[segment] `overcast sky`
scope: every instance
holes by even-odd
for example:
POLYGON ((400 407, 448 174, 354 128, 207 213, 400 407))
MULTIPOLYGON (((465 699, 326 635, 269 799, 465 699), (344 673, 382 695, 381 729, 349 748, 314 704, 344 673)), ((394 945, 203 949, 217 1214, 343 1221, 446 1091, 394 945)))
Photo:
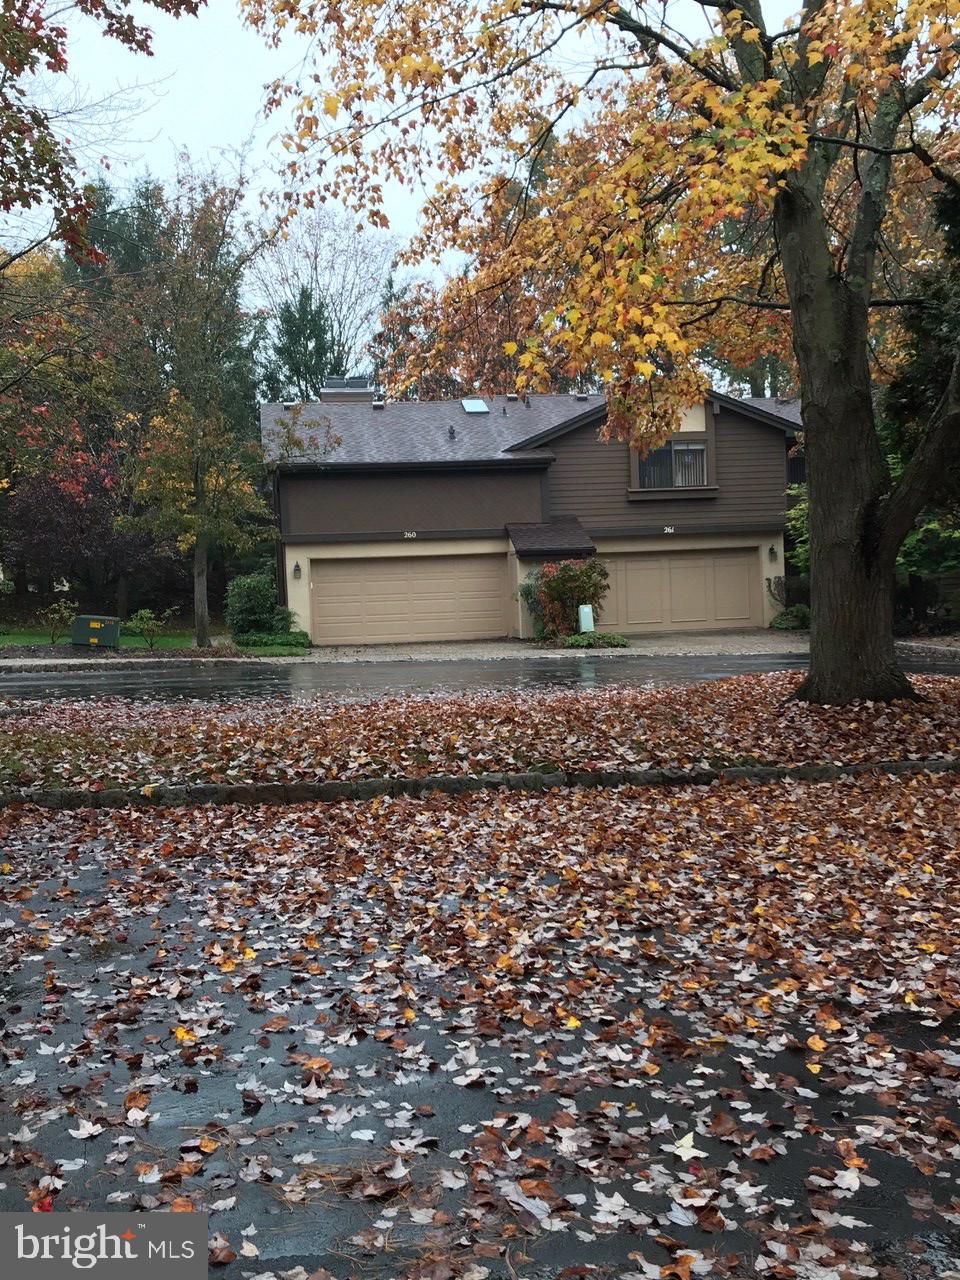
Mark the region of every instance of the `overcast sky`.
MULTIPOLYGON (((198 17, 177 20, 144 6, 142 11, 155 33, 153 58, 133 53, 102 35, 94 24, 80 18, 73 27, 70 74, 89 100, 98 101, 117 93, 118 126, 109 129, 109 142, 100 137, 95 148, 84 148, 85 171, 91 176, 97 171, 102 152, 106 152, 112 174, 121 184, 145 170, 162 179, 174 174, 178 154, 185 148, 198 163, 223 164, 223 157, 250 147, 248 171, 255 187, 272 188, 285 155, 276 137, 287 120, 283 112, 265 121, 262 109, 265 85, 296 70, 298 49, 292 44, 280 50, 268 48, 260 36, 241 22, 235 0, 210 0, 198 17)), ((391 203, 391 220, 397 233, 408 237, 415 228, 420 200, 411 192, 400 189, 391 203)))
MULTIPOLYGON (((186 148, 197 163, 230 168, 229 154, 248 148, 247 172, 255 190, 274 188, 285 155, 276 137, 287 119, 283 112, 269 120, 263 117, 264 86, 275 78, 288 78, 296 69, 303 44, 272 49, 240 20, 236 0, 210 0, 197 17, 176 20, 141 3, 138 14, 155 32, 153 58, 135 54, 102 35, 96 25, 83 17, 71 19, 70 72, 78 91, 92 102, 116 97, 101 120, 90 125, 88 144, 78 135, 77 151, 88 177, 98 174, 102 157, 107 156, 112 174, 121 186, 145 171, 163 180, 174 175, 178 154, 186 148)), ((404 239, 413 233, 424 194, 395 186, 388 208, 393 230, 404 239)), ((669 19, 674 25, 691 32, 704 29, 704 10, 692 0, 668 0, 669 19)), ((764 7, 770 24, 782 21, 795 5, 789 0, 768 0, 764 7)), ((25 222, 44 217, 39 210, 25 222)))

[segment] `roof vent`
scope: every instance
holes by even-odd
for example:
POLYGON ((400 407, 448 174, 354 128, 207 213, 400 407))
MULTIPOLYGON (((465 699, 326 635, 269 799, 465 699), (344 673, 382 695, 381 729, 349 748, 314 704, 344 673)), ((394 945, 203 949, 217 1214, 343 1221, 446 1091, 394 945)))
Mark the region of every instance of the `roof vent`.
POLYGON ((575 396, 577 401, 587 401, 589 398, 589 394, 586 392, 578 391, 575 396))
POLYGON ((460 401, 465 413, 469 415, 476 414, 485 414, 489 413, 489 407, 483 399, 477 398, 465 398, 460 401))
POLYGON ((505 398, 509 402, 517 402, 519 399, 519 395, 516 393, 507 393, 505 398))
POLYGON ((296 406, 298 402, 292 401, 282 401, 282 409, 286 412, 293 410, 296 406))
POLYGON ((454 426, 451 423, 448 427, 448 437, 451 441, 456 438, 456 431, 454 426))
POLYGON ((372 410, 383 410, 385 407, 385 402, 383 398, 374 398, 371 403, 372 410))

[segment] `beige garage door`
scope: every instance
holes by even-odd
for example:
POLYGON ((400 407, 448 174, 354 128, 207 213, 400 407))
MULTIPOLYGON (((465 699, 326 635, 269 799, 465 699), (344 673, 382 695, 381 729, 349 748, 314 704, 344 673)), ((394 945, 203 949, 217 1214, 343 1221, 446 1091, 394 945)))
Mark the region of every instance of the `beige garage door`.
POLYGON ((507 608, 506 557, 502 555, 463 555, 311 561, 312 640, 317 644, 357 644, 503 637, 508 631, 507 608))
POLYGON ((760 561, 756 548, 697 552, 611 554, 603 557, 610 573, 610 588, 601 619, 603 627, 629 634, 660 631, 686 630, 735 629, 762 625, 762 589, 760 561))

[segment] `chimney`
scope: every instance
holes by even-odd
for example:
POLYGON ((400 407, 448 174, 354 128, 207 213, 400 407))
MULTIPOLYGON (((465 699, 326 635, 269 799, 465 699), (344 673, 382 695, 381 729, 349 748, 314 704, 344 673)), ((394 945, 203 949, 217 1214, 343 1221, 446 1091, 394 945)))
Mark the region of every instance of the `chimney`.
POLYGON ((334 402, 361 403, 372 403, 378 399, 382 400, 375 388, 366 375, 346 377, 328 376, 320 393, 320 401, 326 403, 334 402))

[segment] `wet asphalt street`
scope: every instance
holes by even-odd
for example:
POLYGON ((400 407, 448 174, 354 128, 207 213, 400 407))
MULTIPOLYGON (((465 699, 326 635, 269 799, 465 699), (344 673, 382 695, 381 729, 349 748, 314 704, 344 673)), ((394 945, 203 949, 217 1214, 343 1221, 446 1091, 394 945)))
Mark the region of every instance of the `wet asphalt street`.
MULTIPOLYGON (((265 661, 237 664, 186 665, 173 661, 151 668, 98 669, 0 674, 0 699, 135 697, 160 700, 187 698, 217 701, 276 696, 308 698, 325 696, 365 697, 374 694, 416 694, 486 689, 576 688, 587 689, 611 685, 652 686, 710 680, 753 672, 804 669, 807 655, 774 653, 749 655, 621 656, 574 655, 554 658, 523 657, 493 660, 401 661, 278 664, 265 661)), ((905 660, 908 672, 960 674, 960 662, 947 660, 926 661, 910 655, 905 660)))

